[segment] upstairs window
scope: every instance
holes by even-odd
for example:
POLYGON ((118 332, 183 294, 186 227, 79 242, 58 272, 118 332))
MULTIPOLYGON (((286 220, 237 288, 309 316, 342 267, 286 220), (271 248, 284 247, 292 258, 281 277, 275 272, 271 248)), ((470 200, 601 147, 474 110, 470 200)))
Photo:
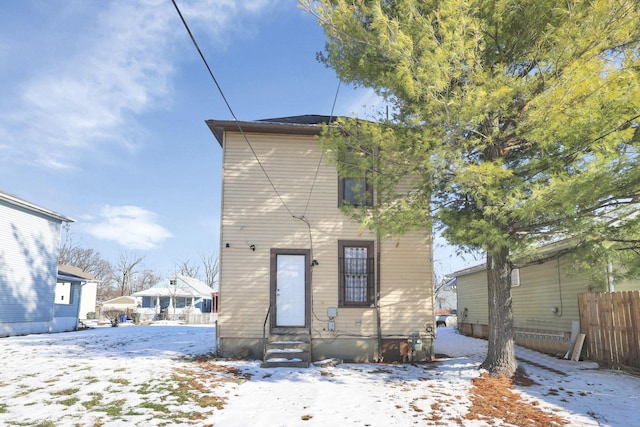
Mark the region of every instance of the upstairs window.
POLYGON ((373 198, 373 191, 371 185, 367 183, 367 180, 363 178, 359 179, 353 178, 339 178, 339 195, 338 206, 349 205, 357 207, 360 206, 372 206, 373 198))
POLYGON ((373 241, 339 241, 339 304, 344 307, 353 306, 370 306, 373 302, 374 286, 374 272, 373 241))

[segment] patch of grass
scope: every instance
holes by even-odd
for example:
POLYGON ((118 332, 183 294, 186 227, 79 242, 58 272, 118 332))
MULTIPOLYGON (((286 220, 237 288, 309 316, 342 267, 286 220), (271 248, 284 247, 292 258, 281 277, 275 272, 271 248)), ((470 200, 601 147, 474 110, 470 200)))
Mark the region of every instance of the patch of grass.
POLYGON ((88 394, 93 397, 92 398, 92 399, 88 401, 82 402, 82 404, 86 409, 90 410, 94 408, 100 404, 103 397, 102 393, 95 392, 88 394))
POLYGON ((100 380, 97 377, 90 376, 85 378, 85 381, 86 379, 88 385, 91 384, 97 383, 100 380))
POLYGON ((106 412, 107 415, 111 417, 120 417, 122 414, 122 405, 126 404, 126 399, 120 399, 110 403, 109 405, 99 409, 98 410, 106 412))
POLYGON ((145 383, 137 389, 137 394, 145 395, 153 393, 155 391, 149 383, 145 383))
POLYGON ((165 413, 169 413, 170 411, 168 407, 164 405, 156 403, 148 402, 144 402, 138 406, 146 409, 150 409, 159 412, 165 413))
POLYGON ((61 379, 57 378, 51 378, 51 379, 43 381, 42 382, 46 384, 52 384, 57 382, 61 379))
POLYGON ((115 369, 111 372, 125 372, 126 370, 126 368, 118 368, 116 369, 115 369))
POLYGON ((61 400, 56 402, 65 406, 71 406, 78 402, 81 399, 77 397, 69 397, 71 398, 61 400))
POLYGON ((28 421, 9 421, 5 424, 7 425, 14 426, 37 427, 56 427, 56 424, 52 421, 48 420, 35 423, 30 420, 26 420, 28 421))
POLYGON ((0 402, 0 414, 7 413, 8 413, 8 405, 6 404, 1 404, 0 402))
POLYGON ((53 396, 69 396, 74 394, 78 392, 79 390, 79 388, 67 388, 69 389, 58 390, 60 391, 56 391, 49 393, 53 396))
POLYGON ((130 383, 130 381, 126 379, 122 378, 112 378, 114 379, 109 379, 109 382, 117 384, 125 385, 129 385, 130 383))
POLYGON ((192 415, 193 414, 181 411, 172 411, 168 417, 170 419, 176 421, 189 419, 192 415))
POLYGON ((43 387, 36 387, 34 388, 26 389, 13 396, 16 397, 23 397, 33 392, 35 392, 44 389, 43 387))
POLYGON ((171 379, 178 387, 168 390, 170 394, 176 398, 179 403, 183 403, 189 400, 193 392, 201 390, 202 386, 201 384, 195 382, 191 376, 193 373, 188 371, 180 370, 181 375, 175 374, 172 375, 171 379))

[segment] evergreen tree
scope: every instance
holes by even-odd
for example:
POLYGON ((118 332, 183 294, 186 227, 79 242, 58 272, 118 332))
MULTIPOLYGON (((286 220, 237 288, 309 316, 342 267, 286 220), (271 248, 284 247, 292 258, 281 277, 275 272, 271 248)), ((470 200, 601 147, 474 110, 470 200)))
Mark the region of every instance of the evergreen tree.
POLYGON ((516 369, 511 296, 511 272, 515 261, 546 240, 573 235, 576 247, 587 248, 603 256, 619 249, 637 249, 640 226, 634 207, 640 192, 640 169, 638 165, 640 98, 640 2, 634 0, 360 0, 307 0, 300 3, 317 17, 328 39, 320 60, 335 70, 341 80, 373 89, 395 107, 393 119, 379 124, 355 120, 340 120, 339 127, 327 128, 322 141, 344 177, 366 177, 376 189, 377 202, 374 207, 351 209, 352 214, 374 230, 398 233, 414 227, 430 227, 432 218, 451 244, 486 251, 489 304, 489 347, 483 366, 493 374, 513 375, 516 369))

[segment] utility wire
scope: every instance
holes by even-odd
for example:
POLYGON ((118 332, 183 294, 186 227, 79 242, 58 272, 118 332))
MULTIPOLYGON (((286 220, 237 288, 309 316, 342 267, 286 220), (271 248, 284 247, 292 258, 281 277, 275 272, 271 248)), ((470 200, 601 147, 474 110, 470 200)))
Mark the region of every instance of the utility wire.
MULTIPOLYGON (((309 193, 308 197, 302 217, 304 217, 307 211, 317 179, 320 167, 323 159, 324 152, 325 151, 321 150, 321 155, 317 165, 314 177, 309 193)), ((329 126, 333 120, 335 107, 337 100, 341 84, 339 79, 331 110, 328 122, 329 126)))
POLYGON ((194 36, 180 10, 175 0, 171 0, 182 22, 202 60, 226 105, 234 120, 237 125, 239 131, 249 147, 258 164, 283 206, 292 217, 295 217, 281 196, 260 160, 242 128, 242 127, 215 76, 201 50, 194 36))

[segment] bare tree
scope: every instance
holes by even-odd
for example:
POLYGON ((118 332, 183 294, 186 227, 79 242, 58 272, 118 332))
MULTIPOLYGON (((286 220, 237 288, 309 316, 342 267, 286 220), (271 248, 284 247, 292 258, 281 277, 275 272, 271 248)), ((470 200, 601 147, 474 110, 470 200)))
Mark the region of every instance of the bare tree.
POLYGON ((124 252, 120 254, 117 264, 112 268, 112 272, 118 293, 119 297, 130 294, 132 289, 132 279, 137 272, 136 268, 139 267, 144 259, 144 256, 135 255, 127 252, 124 252))
POLYGON ((131 283, 131 294, 149 288, 157 283, 161 280, 161 276, 160 276, 153 271, 148 269, 146 269, 141 272, 135 275, 131 283))
POLYGON ((105 279, 110 273, 109 263, 101 257, 99 253, 93 249, 82 247, 74 241, 73 236, 70 230, 70 224, 67 223, 63 225, 64 235, 63 243, 61 247, 60 256, 60 261, 64 264, 76 267, 86 272, 99 279, 105 279))
POLYGON ((198 278, 199 276, 200 267, 196 265, 192 264, 190 258, 185 261, 178 261, 176 268, 177 273, 189 277, 198 278))
POLYGON ((211 253, 208 255, 202 255, 201 257, 204 268, 205 274, 205 282, 209 287, 214 288, 218 280, 219 268, 219 256, 215 253, 211 253))
POLYGON ((73 235, 71 231, 71 223, 62 223, 62 241, 60 253, 60 259, 63 263, 67 264, 67 260, 70 259, 70 253, 73 247, 77 247, 73 240, 73 235))
POLYGON ((91 248, 85 248, 80 246, 75 240, 69 223, 63 224, 63 236, 59 261, 66 265, 74 266, 91 275, 98 280, 97 293, 97 298, 98 302, 102 301, 109 298, 113 295, 113 282, 112 267, 109 262, 102 257, 100 253, 91 248))

